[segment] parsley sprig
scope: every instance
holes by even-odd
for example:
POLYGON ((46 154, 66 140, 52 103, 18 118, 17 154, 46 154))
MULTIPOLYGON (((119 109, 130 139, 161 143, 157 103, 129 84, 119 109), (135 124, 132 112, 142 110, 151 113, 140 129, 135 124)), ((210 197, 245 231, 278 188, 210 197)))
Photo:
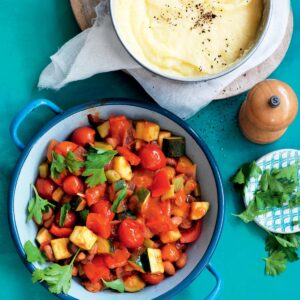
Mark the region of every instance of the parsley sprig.
POLYGON ((72 151, 68 151, 66 157, 63 156, 52 151, 52 161, 50 169, 51 175, 54 179, 58 179, 60 175, 63 171, 67 170, 71 173, 74 174, 78 171, 83 167, 84 167, 84 162, 80 160, 77 159, 75 155, 72 151))
MULTIPOLYGON (((246 210, 237 216, 246 223, 253 221, 258 215, 263 214, 275 207, 280 207, 286 204, 290 207, 300 205, 300 192, 296 189, 298 185, 298 163, 284 168, 278 169, 267 170, 263 172, 255 162, 243 165, 232 179, 232 182, 237 186, 239 191, 245 192, 245 189, 253 176, 257 180, 261 174, 258 188, 254 195, 254 199, 250 201, 246 210)), ((285 235, 268 233, 265 249, 268 253, 268 257, 264 258, 265 264, 265 272, 267 275, 274 276, 278 275, 285 271, 288 262, 293 262, 299 259, 297 251, 300 247, 300 241, 299 234, 287 234, 285 235)), ((299 221, 294 221, 293 226, 299 225, 299 221)))
POLYGON ((67 294, 71 286, 72 270, 73 264, 80 250, 79 248, 69 265, 62 266, 56 263, 50 265, 44 269, 37 269, 33 272, 32 277, 32 282, 34 283, 38 281, 41 282, 45 281, 48 285, 49 291, 56 294, 62 293, 67 294))
POLYGON ((56 206, 55 205, 40 197, 34 185, 32 185, 32 187, 34 191, 34 197, 29 201, 27 209, 28 211, 27 221, 31 220, 34 217, 37 223, 40 224, 42 220, 43 213, 47 211, 49 207, 53 208, 56 206))
POLYGON ((45 255, 35 246, 34 246, 32 242, 28 240, 24 245, 24 250, 26 254, 27 261, 33 263, 33 262, 37 262, 41 263, 41 264, 46 262, 45 255))
POLYGON ((85 170, 82 175, 83 176, 87 177, 86 182, 89 188, 103 183, 107 180, 105 174, 104 170, 104 166, 109 163, 118 152, 113 150, 106 150, 93 147, 91 147, 87 155, 85 166, 85 170))

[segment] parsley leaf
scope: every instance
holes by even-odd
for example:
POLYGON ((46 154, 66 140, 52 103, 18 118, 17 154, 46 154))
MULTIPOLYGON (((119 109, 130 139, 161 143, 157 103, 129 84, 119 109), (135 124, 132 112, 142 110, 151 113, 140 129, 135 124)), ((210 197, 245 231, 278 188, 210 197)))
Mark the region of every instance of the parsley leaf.
POLYGON ((77 159, 75 155, 72 151, 68 151, 68 152, 65 159, 65 164, 67 169, 73 174, 80 170, 84 165, 84 162, 77 159))
POLYGON ((63 266, 55 263, 50 265, 46 268, 42 270, 41 269, 37 269, 33 272, 32 277, 32 282, 34 283, 38 281, 41 282, 45 281, 48 285, 49 291, 56 294, 62 293, 67 294, 71 286, 72 271, 72 267, 75 259, 79 253, 80 249, 79 248, 69 265, 63 266))
POLYGON ((233 215, 240 218, 243 222, 248 223, 252 221, 259 215, 263 214, 267 212, 267 210, 259 210, 255 201, 253 200, 251 200, 248 205, 245 211, 238 215, 233 215))
POLYGON ((27 222, 34 217, 37 223, 40 224, 42 220, 43 211, 44 212, 48 210, 48 207, 50 207, 54 208, 55 206, 54 204, 50 203, 46 200, 40 197, 34 185, 32 185, 33 191, 34 189, 35 196, 29 201, 27 209, 28 211, 27 222))
POLYGON ((286 256, 284 252, 279 250, 276 250, 267 258, 264 259, 266 264, 265 268, 265 272, 267 275, 274 276, 278 275, 286 270, 286 266, 287 262, 286 256))
POLYGON ((63 227, 66 219, 67 213, 70 211, 71 207, 69 203, 67 203, 63 205, 60 210, 60 214, 59 225, 61 227, 63 227))
POLYGON ((121 279, 117 279, 113 281, 105 281, 103 278, 102 280, 106 287, 107 287, 111 289, 117 290, 118 292, 123 293, 125 290, 124 282, 121 279))
POLYGON ((87 156, 87 160, 85 164, 86 169, 85 170, 82 175, 83 176, 88 177, 86 180, 88 187, 92 187, 105 182, 106 178, 104 170, 104 166, 109 163, 112 159, 118 152, 113 150, 106 150, 94 148, 91 148, 87 156))
POLYGON ((52 161, 50 169, 51 177, 55 179, 58 179, 60 175, 65 169, 65 159, 62 155, 55 153, 57 152, 52 151, 52 161))
POLYGON ((31 241, 28 240, 24 245, 24 250, 26 254, 27 260, 27 261, 32 263, 35 262, 41 263, 41 264, 46 262, 45 256, 44 255, 37 247, 33 245, 31 241))
POLYGON ((127 194, 127 185, 126 187, 120 190, 117 194, 117 196, 113 203, 111 207, 111 211, 115 213, 116 213, 120 204, 123 199, 125 199, 125 198, 127 194))

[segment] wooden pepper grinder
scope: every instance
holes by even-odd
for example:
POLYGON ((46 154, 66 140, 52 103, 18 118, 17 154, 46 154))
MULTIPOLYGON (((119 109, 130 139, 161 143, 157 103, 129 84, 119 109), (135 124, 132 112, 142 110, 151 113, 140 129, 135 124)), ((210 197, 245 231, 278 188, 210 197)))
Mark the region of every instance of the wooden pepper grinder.
POLYGON ((240 110, 239 119, 240 127, 244 135, 251 141, 258 144, 266 144, 274 142, 284 134, 290 124, 296 117, 298 110, 298 101, 295 93, 290 86, 285 83, 278 80, 266 80, 256 84, 249 93, 240 110))

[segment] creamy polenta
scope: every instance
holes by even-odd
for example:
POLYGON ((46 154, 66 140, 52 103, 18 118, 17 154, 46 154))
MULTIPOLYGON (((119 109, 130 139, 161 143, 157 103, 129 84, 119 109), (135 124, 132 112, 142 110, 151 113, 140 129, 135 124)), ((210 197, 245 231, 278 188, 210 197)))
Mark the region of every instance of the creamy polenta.
POLYGON ((263 0, 116 0, 114 8, 115 24, 122 40, 128 49, 140 62, 154 70, 167 74, 183 77, 205 76, 222 72, 236 62, 248 52, 257 37, 263 15, 263 0))

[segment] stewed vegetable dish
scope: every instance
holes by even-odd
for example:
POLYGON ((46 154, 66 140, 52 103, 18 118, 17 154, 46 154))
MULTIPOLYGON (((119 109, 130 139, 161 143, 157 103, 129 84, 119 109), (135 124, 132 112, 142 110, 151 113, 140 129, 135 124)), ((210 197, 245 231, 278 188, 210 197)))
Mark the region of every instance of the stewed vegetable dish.
POLYGON ((24 246, 28 261, 43 263, 47 261, 52 263, 44 269, 36 269, 33 273, 33 282, 44 281, 48 284, 49 290, 54 293, 66 293, 70 290, 72 276, 79 277, 84 287, 91 292, 98 292, 108 288, 121 292, 136 292, 150 285, 159 284, 165 277, 175 275, 176 271, 186 265, 188 258, 186 251, 189 244, 197 240, 201 233, 202 220, 209 208, 209 202, 202 202, 199 185, 196 178, 197 166, 185 155, 185 137, 171 135, 169 131, 161 130, 159 124, 144 120, 138 121, 131 120, 124 116, 112 116, 107 120, 102 120, 96 115, 88 115, 90 126, 76 128, 66 141, 50 140, 45 160, 40 164, 36 181, 33 185, 33 198, 28 202, 27 221, 33 220, 37 225, 36 246, 28 240, 24 246))

